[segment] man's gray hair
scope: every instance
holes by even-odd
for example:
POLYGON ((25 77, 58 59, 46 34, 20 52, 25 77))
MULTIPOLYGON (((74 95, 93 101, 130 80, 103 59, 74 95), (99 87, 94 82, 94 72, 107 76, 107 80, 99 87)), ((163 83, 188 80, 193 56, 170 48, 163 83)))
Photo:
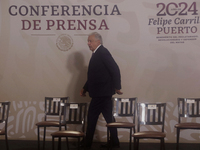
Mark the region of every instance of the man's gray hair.
POLYGON ((103 45, 102 37, 99 33, 95 32, 91 32, 93 33, 89 34, 89 36, 94 35, 97 40, 100 40, 100 43, 103 45))

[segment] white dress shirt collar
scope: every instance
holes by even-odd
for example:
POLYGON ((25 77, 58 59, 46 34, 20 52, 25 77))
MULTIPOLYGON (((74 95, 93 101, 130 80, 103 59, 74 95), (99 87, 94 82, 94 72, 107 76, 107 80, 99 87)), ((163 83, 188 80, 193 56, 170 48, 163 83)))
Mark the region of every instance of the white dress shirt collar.
POLYGON ((100 46, 101 46, 101 44, 92 52, 95 53, 100 46))

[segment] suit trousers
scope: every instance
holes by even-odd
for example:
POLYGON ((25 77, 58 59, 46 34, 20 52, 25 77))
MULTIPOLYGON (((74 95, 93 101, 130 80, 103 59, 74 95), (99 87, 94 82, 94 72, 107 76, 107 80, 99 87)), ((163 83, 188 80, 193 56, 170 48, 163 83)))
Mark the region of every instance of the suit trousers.
MULTIPOLYGON (((97 122, 100 114, 102 113, 104 118, 105 118, 106 122, 109 123, 113 122, 115 120, 112 114, 112 96, 108 96, 104 97, 93 97, 90 103, 89 110, 88 109, 87 123, 86 140, 86 145, 87 147, 91 147, 93 140, 93 138, 96 127, 97 122)), ((119 145, 119 141, 118 136, 117 129, 113 129, 111 130, 110 131, 110 135, 112 139, 114 145, 119 145)))

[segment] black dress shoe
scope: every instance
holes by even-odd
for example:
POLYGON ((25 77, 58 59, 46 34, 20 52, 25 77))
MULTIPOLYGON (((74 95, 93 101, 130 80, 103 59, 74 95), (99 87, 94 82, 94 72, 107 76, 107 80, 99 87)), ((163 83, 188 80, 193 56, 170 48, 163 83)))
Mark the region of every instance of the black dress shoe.
POLYGON ((118 144, 112 144, 112 147, 110 143, 105 143, 107 144, 103 144, 99 147, 102 148, 106 148, 110 147, 115 148, 120 148, 120 145, 118 144))

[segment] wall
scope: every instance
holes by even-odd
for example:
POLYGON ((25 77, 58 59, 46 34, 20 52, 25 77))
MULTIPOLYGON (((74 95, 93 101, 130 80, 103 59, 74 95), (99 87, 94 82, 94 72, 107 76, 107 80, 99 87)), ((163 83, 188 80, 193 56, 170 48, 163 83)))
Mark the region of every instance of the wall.
MULTIPOLYGON (((200 23, 199 14, 200 2, 188 0, 181 0, 171 3, 167 0, 157 1, 159 0, 103 0, 98 2, 90 0, 46 0, 30 1, 32 0, 0 0, 0 7, 0 101, 11 101, 11 106, 8 130, 9 139, 36 140, 37 136, 35 123, 43 119, 43 105, 45 96, 69 96, 71 101, 81 101, 90 102, 90 97, 83 98, 79 96, 79 92, 83 85, 86 79, 87 68, 91 53, 87 45, 87 35, 95 30, 103 35, 104 46, 108 48, 121 69, 123 97, 138 97, 139 102, 167 102, 167 111, 165 129, 167 133, 166 142, 175 143, 175 131, 174 126, 177 122, 177 97, 199 97, 200 85, 199 79, 200 73, 199 65, 200 63, 200 41, 199 37, 200 31, 200 23)), ((181 142, 198 142, 200 135, 200 131, 183 131, 181 134, 181 142)), ((106 131, 104 119, 100 116, 95 136, 95 140, 100 141, 106 141, 106 131)), ((124 130, 119 130, 120 140, 126 142, 128 133, 124 130)))

